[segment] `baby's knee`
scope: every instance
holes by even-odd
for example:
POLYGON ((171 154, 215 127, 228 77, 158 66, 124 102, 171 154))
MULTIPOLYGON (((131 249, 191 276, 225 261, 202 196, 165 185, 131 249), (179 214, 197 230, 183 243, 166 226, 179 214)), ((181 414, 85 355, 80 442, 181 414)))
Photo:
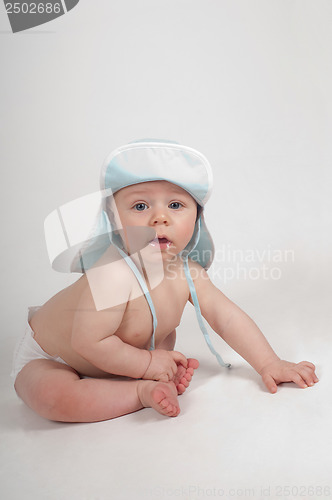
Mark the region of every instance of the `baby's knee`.
POLYGON ((49 420, 58 421, 67 421, 71 419, 69 413, 71 405, 70 396, 71 386, 79 377, 76 372, 67 370, 64 366, 58 369, 53 369, 45 363, 54 363, 45 361, 40 363, 32 362, 25 366, 17 376, 14 386, 17 394, 29 407, 39 415, 49 420))

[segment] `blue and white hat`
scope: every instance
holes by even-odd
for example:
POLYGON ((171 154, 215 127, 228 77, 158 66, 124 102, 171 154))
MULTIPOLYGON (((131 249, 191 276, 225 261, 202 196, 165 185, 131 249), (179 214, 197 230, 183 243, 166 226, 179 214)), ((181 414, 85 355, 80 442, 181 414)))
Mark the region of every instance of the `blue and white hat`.
MULTIPOLYGON (((202 319, 195 289, 189 270, 188 259, 198 262, 203 268, 208 269, 214 257, 214 246, 204 219, 204 207, 211 194, 213 180, 211 167, 206 157, 195 149, 169 141, 149 139, 143 139, 115 149, 106 159, 102 167, 100 179, 100 192, 79 199, 64 205, 49 215, 45 221, 45 233, 50 259, 55 270, 66 272, 85 272, 95 264, 112 244, 116 246, 122 256, 134 272, 148 301, 154 321, 154 331, 156 326, 156 317, 151 298, 140 272, 121 246, 121 239, 116 236, 106 212, 106 199, 124 187, 145 182, 163 180, 175 184, 189 193, 198 203, 198 214, 193 235, 189 243, 181 253, 188 283, 200 326, 211 350, 217 357, 220 364, 227 367, 211 344, 202 319)), ((154 349, 154 333, 150 346, 154 349)))

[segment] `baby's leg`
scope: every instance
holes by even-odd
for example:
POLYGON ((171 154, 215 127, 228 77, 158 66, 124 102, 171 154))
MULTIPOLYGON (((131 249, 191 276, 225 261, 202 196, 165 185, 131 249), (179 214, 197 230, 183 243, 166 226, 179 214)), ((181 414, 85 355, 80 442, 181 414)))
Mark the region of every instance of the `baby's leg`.
POLYGON ((175 416, 180 412, 173 383, 166 384, 148 381, 100 379, 81 379, 75 370, 66 365, 48 360, 34 360, 27 364, 17 376, 15 386, 17 393, 27 405, 40 415, 51 420, 67 422, 90 422, 106 420, 136 411, 146 406, 150 406, 165 415, 175 416))

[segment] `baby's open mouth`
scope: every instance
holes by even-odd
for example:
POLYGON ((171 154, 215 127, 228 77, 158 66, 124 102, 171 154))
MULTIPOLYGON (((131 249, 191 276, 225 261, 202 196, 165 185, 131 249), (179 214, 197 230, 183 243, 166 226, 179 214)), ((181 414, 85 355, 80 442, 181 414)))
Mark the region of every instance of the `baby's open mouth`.
POLYGON ((170 247, 172 243, 168 238, 164 237, 157 237, 152 240, 151 239, 150 245, 155 246, 159 245, 158 246, 162 249, 165 249, 170 247))

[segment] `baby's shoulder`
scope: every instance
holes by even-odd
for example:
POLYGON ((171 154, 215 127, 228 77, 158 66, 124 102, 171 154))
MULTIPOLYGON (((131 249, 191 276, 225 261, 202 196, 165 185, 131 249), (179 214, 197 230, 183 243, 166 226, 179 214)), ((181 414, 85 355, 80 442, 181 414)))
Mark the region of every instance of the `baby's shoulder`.
POLYGON ((120 260, 115 260, 102 265, 98 265, 86 271, 86 280, 97 310, 115 307, 121 304, 126 304, 129 300, 132 291, 136 284, 136 279, 126 263, 120 260))
POLYGON ((87 269, 81 278, 76 283, 75 287, 77 288, 76 293, 80 296, 78 304, 80 308, 99 311, 115 307, 118 309, 121 304, 125 308, 135 283, 135 279, 129 267, 126 263, 115 251, 111 249, 104 253, 101 257, 91 268, 87 269))
POLYGON ((191 276, 193 280, 193 281, 208 280, 209 280, 209 277, 207 271, 196 261, 189 259, 188 260, 188 264, 191 276))

